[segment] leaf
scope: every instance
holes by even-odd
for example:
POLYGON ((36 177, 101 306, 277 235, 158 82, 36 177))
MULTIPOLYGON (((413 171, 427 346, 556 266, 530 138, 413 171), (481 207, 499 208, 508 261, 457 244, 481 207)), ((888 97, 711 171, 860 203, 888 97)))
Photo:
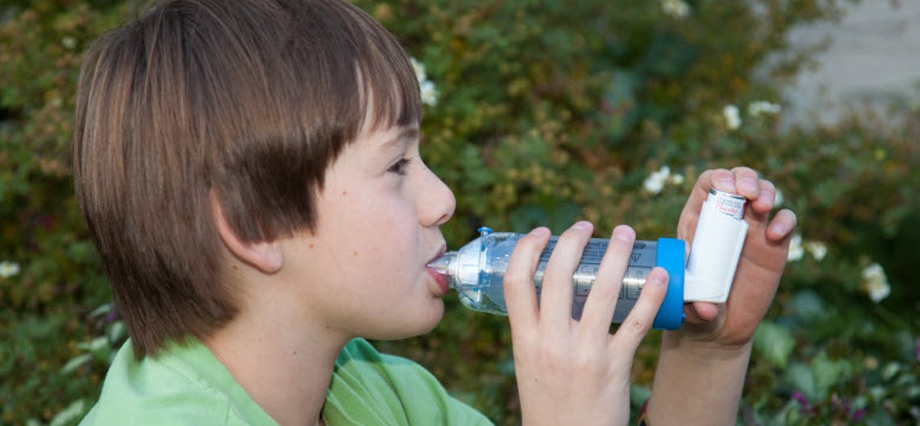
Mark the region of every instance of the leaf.
POLYGON ((86 413, 86 401, 82 399, 78 399, 61 411, 57 413, 51 421, 48 426, 60 426, 74 424, 86 413))
POLYGON ((772 322, 764 321, 758 328, 754 337, 754 351, 769 362, 772 366, 780 368, 786 367, 795 345, 795 341, 790 330, 785 327, 772 322))
POLYGON ((804 290, 795 293, 786 305, 784 310, 785 314, 799 318, 812 321, 820 320, 825 314, 825 310, 824 303, 820 296, 814 292, 809 290, 804 290))
POLYGON ((61 374, 69 374, 81 366, 92 360, 92 354, 84 353, 70 359, 61 369, 61 374))
POLYGON ((89 342, 83 342, 76 344, 77 348, 91 352, 95 352, 109 345, 105 337, 97 337, 89 342))
POLYGON ((605 102, 610 111, 603 121, 607 123, 606 136, 611 144, 617 144, 637 122, 639 118, 637 106, 636 93, 639 78, 635 72, 618 69, 613 74, 604 97, 605 102))
POLYGON ((798 391, 811 401, 819 398, 817 390, 814 375, 811 368, 804 364, 796 362, 792 364, 785 370, 784 379, 793 389, 798 391))
POLYGON ((814 375, 816 389, 820 398, 826 396, 831 387, 847 379, 852 373, 852 368, 849 362, 844 359, 833 360, 829 358, 825 352, 820 352, 812 361, 812 371, 814 375))
POLYGON ((98 307, 92 311, 90 315, 93 317, 97 317, 105 315, 109 313, 113 308, 114 303, 107 303, 98 307))
POLYGON ((108 341, 111 343, 119 342, 123 340, 127 337, 127 329, 123 320, 114 322, 107 328, 106 333, 108 341))
POLYGON ((77 343, 77 348, 88 351, 93 356, 97 359, 103 362, 107 362, 112 349, 110 342, 106 337, 97 337, 87 343, 77 343))

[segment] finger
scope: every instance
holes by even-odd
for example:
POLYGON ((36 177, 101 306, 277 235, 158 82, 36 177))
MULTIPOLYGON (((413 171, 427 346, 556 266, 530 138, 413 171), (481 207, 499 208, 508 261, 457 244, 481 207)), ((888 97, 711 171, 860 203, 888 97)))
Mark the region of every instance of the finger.
POLYGON ((730 191, 734 190, 734 177, 731 171, 724 169, 714 169, 705 171, 700 175, 695 184, 684 210, 698 213, 703 203, 708 196, 710 190, 714 188, 724 191, 730 191))
POLYGON ((589 222, 581 221, 573 225, 560 236, 547 264, 543 279, 540 303, 540 323, 550 325, 568 324, 572 314, 573 284, 573 276, 580 261, 585 246, 593 231, 593 225, 589 222))
POLYGON ((750 201, 749 206, 751 211, 765 219, 769 213, 774 208, 775 202, 775 196, 776 190, 775 186, 770 180, 760 179, 759 182, 760 189, 758 197, 750 201))
POLYGON ((771 241, 784 243, 786 240, 790 239, 797 224, 797 216, 790 210, 784 209, 779 211, 770 223, 766 231, 766 237, 771 241))
POLYGON ((775 188, 771 181, 761 179, 758 183, 760 190, 757 198, 750 200, 745 207, 744 212, 744 218, 750 226, 749 235, 759 235, 767 225, 775 197, 775 188))
POLYGON ((709 186, 707 187, 704 195, 708 198, 709 189, 714 189, 725 192, 737 193, 736 184, 736 179, 734 169, 731 171, 723 169, 717 169, 713 170, 710 179, 709 186))
POLYGON ((623 280, 627 270, 635 239, 635 232, 630 226, 620 225, 613 230, 608 247, 601 261, 597 275, 586 302, 581 321, 587 336, 595 337, 608 334, 618 299, 623 280))
POLYGON ((691 193, 680 215, 677 236, 688 243, 688 248, 692 240, 703 204, 709 195, 709 191, 714 188, 715 189, 727 192, 735 192, 735 179, 734 175, 731 171, 724 169, 714 169, 703 172, 697 180, 691 193))
POLYGON ((761 186, 760 185, 760 180, 756 171, 747 167, 737 167, 732 169, 732 173, 734 178, 735 183, 733 188, 726 189, 716 188, 724 191, 731 192, 742 196, 749 200, 757 200, 760 195, 761 186))
POLYGON ((533 230, 517 242, 508 263, 503 282, 504 291, 509 318, 513 333, 517 335, 516 330, 531 330, 535 328, 537 322, 538 308, 533 279, 539 260, 540 256, 550 237, 550 231, 544 226, 533 230))
POLYGON ((667 290, 668 280, 668 274, 663 268, 657 267, 652 270, 643 286, 638 300, 632 310, 617 330, 611 342, 615 350, 629 350, 630 354, 634 353, 645 334, 649 331, 663 301, 667 290))
POLYGON ((694 302, 685 304, 685 322, 680 331, 682 334, 696 336, 697 339, 706 339, 710 338, 724 329, 728 315, 728 308, 727 304, 716 304, 704 302, 694 302))
POLYGON ((702 324, 713 320, 719 315, 720 311, 719 305, 707 302, 692 302, 684 305, 684 310, 686 322, 692 324, 702 324))

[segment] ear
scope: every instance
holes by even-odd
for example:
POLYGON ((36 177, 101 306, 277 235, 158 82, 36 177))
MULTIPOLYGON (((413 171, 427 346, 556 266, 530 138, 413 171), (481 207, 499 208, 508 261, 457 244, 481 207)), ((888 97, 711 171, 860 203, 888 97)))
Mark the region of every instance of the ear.
POLYGON ((276 241, 253 242, 244 242, 230 226, 213 191, 210 198, 212 213, 220 236, 224 244, 233 255, 240 260, 267 274, 277 273, 282 267, 283 259, 280 243, 276 241))

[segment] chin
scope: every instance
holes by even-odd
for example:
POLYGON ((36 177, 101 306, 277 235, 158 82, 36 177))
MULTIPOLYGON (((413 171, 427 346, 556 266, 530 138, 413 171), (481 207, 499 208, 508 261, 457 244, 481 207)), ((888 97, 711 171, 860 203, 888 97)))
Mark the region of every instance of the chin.
POLYGON ((434 329, 440 322, 444 314, 444 302, 440 299, 436 299, 437 306, 432 309, 429 316, 418 322, 419 328, 412 333, 409 337, 414 337, 428 333, 434 329))
POLYGON ((434 307, 425 307, 429 310, 424 317, 406 318, 406 321, 402 323, 398 330, 390 330, 389 332, 379 333, 382 335, 368 337, 375 340, 398 340, 416 337, 429 333, 438 325, 444 314, 444 304, 441 299, 437 299, 437 305, 434 307))

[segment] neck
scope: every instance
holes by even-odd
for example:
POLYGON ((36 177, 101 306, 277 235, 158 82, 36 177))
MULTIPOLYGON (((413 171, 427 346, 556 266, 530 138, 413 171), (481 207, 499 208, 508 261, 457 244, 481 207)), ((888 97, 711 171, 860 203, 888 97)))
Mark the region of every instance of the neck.
POLYGON ((282 426, 322 424, 320 418, 327 391, 330 384, 336 357, 347 342, 348 338, 331 336, 324 330, 309 331, 295 316, 284 316, 284 306, 273 305, 272 312, 261 312, 257 309, 242 313, 230 324, 205 340, 205 344, 225 366, 254 401, 282 426))

